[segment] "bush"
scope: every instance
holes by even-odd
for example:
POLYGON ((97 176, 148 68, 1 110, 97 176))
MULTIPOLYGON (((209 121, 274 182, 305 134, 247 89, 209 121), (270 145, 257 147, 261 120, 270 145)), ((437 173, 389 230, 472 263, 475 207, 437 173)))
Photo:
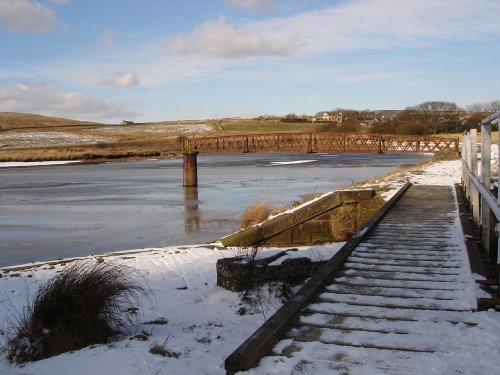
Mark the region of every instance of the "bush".
POLYGON ((257 203, 252 206, 248 207, 245 211, 240 221, 240 229, 244 229, 256 224, 260 223, 266 220, 269 216, 271 211, 268 205, 264 203, 257 203))
POLYGON ((39 288, 33 300, 24 311, 13 326, 7 342, 7 358, 13 363, 21 363, 43 359, 69 351, 79 349, 94 344, 106 343, 110 338, 129 326, 135 321, 138 303, 141 296, 148 296, 150 291, 137 282, 138 272, 124 265, 106 263, 77 262, 67 267, 60 273, 39 288))

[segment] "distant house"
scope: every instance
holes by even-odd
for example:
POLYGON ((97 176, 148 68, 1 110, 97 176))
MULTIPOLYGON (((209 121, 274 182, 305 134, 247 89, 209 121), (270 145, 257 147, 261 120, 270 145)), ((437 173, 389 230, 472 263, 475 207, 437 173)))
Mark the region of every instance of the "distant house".
POLYGON ((120 125, 133 125, 136 124, 132 121, 123 120, 120 125))
POLYGON ((335 122, 339 124, 343 123, 343 117, 342 112, 337 112, 339 113, 333 112, 325 112, 320 116, 316 117, 315 120, 311 120, 311 121, 316 122, 316 121, 323 122, 335 122))

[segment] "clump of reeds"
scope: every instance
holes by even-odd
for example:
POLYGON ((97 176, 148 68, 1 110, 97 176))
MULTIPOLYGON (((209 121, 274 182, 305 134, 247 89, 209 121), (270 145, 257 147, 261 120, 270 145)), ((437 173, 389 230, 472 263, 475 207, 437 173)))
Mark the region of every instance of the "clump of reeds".
POLYGON ((240 221, 240 229, 244 229, 256 224, 260 223, 266 220, 270 216, 271 210, 268 204, 264 203, 256 203, 246 209, 240 221))
POLYGON ((138 272, 127 266, 105 262, 98 263, 78 262, 70 265, 39 288, 34 298, 13 325, 10 336, 7 341, 7 357, 11 362, 20 363, 39 360, 94 344, 106 343, 113 336, 127 328, 135 321, 140 297, 149 295, 150 291, 139 283, 138 272))
POLYGON ((384 205, 385 201, 380 195, 376 194, 372 199, 366 201, 362 201, 355 205, 353 204, 345 204, 333 210, 330 220, 330 224, 332 235, 335 241, 346 241, 360 228, 384 205))
POLYGON ((293 200, 295 201, 290 202, 290 207, 293 208, 297 207, 305 203, 315 199, 323 195, 325 193, 310 193, 303 196, 298 200, 293 200))

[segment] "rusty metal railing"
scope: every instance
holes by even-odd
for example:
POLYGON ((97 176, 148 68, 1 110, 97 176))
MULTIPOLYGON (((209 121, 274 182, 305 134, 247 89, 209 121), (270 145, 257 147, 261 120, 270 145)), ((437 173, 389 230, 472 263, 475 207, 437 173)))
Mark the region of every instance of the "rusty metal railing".
POLYGON ((183 147, 184 151, 195 151, 203 153, 269 152, 376 152, 380 153, 389 152, 414 152, 431 153, 439 151, 459 152, 458 138, 446 138, 377 134, 341 133, 309 133, 279 133, 236 135, 188 138, 184 140, 183 147))

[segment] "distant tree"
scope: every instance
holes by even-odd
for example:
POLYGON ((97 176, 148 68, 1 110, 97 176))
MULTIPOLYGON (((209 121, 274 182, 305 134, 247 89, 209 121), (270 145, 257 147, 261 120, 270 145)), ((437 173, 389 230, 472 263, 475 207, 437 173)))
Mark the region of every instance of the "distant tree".
POLYGON ((281 118, 281 122, 286 122, 290 123, 299 122, 307 122, 307 118, 299 117, 294 113, 291 113, 281 118))
POLYGON ((466 111, 476 113, 480 112, 485 113, 489 113, 487 112, 493 113, 499 110, 500 110, 500 101, 499 99, 488 102, 479 103, 474 103, 466 107, 466 111))
POLYGON ((459 125, 459 116, 460 108, 455 103, 439 101, 431 101, 429 102, 425 102, 415 106, 409 107, 405 110, 403 116, 411 115, 413 121, 417 121, 422 123, 429 127, 430 131, 435 134, 441 131, 447 131, 450 129, 457 129, 459 125))
POLYGON ((474 103, 469 105, 464 109, 468 112, 473 113, 481 113, 486 112, 485 107, 485 103, 474 103))
POLYGON ((358 132, 361 130, 361 126, 358 120, 354 119, 346 119, 348 120, 344 120, 341 124, 336 125, 336 131, 341 132, 358 132))
POLYGON ((485 108, 487 112, 491 112, 493 113, 500 110, 500 100, 498 99, 496 100, 494 100, 486 104, 485 108))
POLYGON ((396 122, 395 133, 399 134, 416 135, 425 135, 429 134, 429 129, 427 125, 422 122, 416 121, 400 121, 396 122))
POLYGON ((488 116, 488 112, 470 112, 463 117, 461 122, 461 126, 460 130, 462 131, 469 130, 474 128, 478 129, 482 120, 488 116))
POLYGON ((396 128, 399 124, 395 121, 374 121, 371 125, 369 129, 370 134, 371 133, 386 134, 392 134, 396 133, 396 128))

